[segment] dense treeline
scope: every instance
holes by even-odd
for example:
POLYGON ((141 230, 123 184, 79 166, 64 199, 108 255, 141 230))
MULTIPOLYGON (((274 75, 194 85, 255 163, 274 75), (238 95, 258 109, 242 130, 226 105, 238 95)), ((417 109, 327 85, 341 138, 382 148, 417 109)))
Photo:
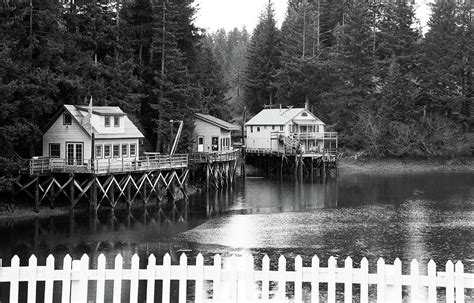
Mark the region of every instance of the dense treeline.
POLYGON ((187 150, 191 139, 194 111, 208 111, 217 116, 228 117, 228 109, 223 106, 227 87, 222 76, 222 72, 211 45, 198 28, 193 25, 195 10, 192 5, 192 0, 152 1, 147 0, 125 1, 82 1, 75 4, 61 4, 55 0, 33 0, 33 7, 19 5, 3 12, 0 16, 0 146, 2 155, 11 155, 15 152, 24 158, 39 153, 42 132, 54 113, 64 104, 82 104, 92 96, 94 105, 117 105, 122 107, 146 135, 148 150, 168 151, 170 140, 170 120, 184 120, 185 127, 178 149, 187 150))
POLYGON ((263 108, 264 104, 277 104, 303 106, 307 100, 312 110, 339 133, 342 145, 353 150, 365 150, 368 154, 378 156, 445 155, 458 154, 466 151, 463 131, 472 125, 471 111, 473 96, 472 67, 474 40, 471 8, 456 1, 438 1, 433 5, 428 33, 423 37, 418 27, 413 5, 403 1, 391 3, 366 2, 362 1, 290 0, 286 16, 280 31, 276 25, 271 1, 261 16, 260 21, 253 33, 247 54, 248 62, 245 83, 245 104, 252 115, 263 108))
POLYGON ((245 30, 219 31, 208 36, 193 25, 195 10, 191 0, 79 1, 71 5, 59 4, 57 0, 33 0, 33 5, 18 5, 0 13, 0 156, 16 154, 26 157, 39 153, 42 132, 54 113, 65 103, 82 104, 92 95, 95 105, 117 105, 122 107, 146 135, 147 150, 168 151, 170 140, 170 120, 185 120, 185 127, 179 149, 186 152, 191 141, 193 112, 203 111, 228 120, 240 121, 245 107, 248 114, 255 114, 267 104, 303 106, 306 101, 312 110, 328 124, 328 128, 339 132, 341 145, 348 149, 365 151, 375 156, 445 155, 462 153, 465 131, 472 123, 471 113, 473 96, 472 67, 474 41, 471 9, 455 1, 439 1, 433 5, 428 32, 423 36, 418 28, 413 6, 402 1, 391 3, 339 0, 289 0, 286 17, 280 30, 277 26, 271 2, 261 14, 259 23, 251 35, 245 30))

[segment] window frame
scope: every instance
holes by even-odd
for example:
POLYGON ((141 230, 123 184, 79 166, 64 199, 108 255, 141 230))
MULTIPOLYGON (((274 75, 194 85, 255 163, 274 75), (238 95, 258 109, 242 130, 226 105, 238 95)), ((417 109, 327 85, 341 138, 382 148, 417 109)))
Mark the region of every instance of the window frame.
POLYGON ((110 126, 110 116, 104 116, 104 126, 105 128, 109 128, 110 126))
POLYGON ((120 158, 121 147, 120 144, 113 144, 112 148, 112 152, 113 158, 120 158), (117 152, 118 152, 117 154, 115 153, 116 149, 117 147, 117 152))
POLYGON ((135 143, 131 144, 129 144, 129 156, 131 157, 135 157, 137 154, 137 144, 135 143), (132 151, 132 146, 133 148, 133 154, 132 151))
POLYGON ((128 157, 129 151, 128 153, 129 147, 128 148, 129 144, 128 143, 126 144, 121 144, 121 152, 122 158, 127 157, 128 157), (124 151, 124 146, 125 148, 125 154, 124 151))
POLYGON ((118 128, 119 126, 120 128, 120 117, 118 116, 113 116, 114 123, 114 127, 118 128))
POLYGON ((94 152, 95 158, 96 159, 100 159, 104 158, 104 149, 102 144, 95 144, 94 152), (98 147, 100 152, 98 156, 98 147))
POLYGON ((61 144, 59 143, 49 143, 49 157, 54 158, 60 158, 61 156, 61 144), (52 155, 52 147, 53 145, 58 147, 58 155, 56 156, 52 155))
POLYGON ((112 145, 110 144, 104 144, 104 158, 107 159, 111 158, 112 156, 112 145), (106 148, 108 148, 108 155, 106 155, 106 148))
POLYGON ((72 125, 72 115, 70 113, 66 112, 64 112, 63 117, 63 125, 72 125), (69 122, 65 121, 67 120, 66 117, 69 119, 69 122))

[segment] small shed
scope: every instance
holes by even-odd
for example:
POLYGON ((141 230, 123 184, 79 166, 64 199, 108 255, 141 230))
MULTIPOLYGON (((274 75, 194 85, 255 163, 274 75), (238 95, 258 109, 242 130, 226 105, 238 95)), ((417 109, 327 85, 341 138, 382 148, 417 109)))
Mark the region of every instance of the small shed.
POLYGON ((127 160, 131 161, 139 157, 139 142, 144 136, 119 107, 113 106, 92 106, 64 105, 51 121, 46 130, 43 136, 43 156, 55 158, 64 159, 66 165, 89 165, 93 151, 95 161, 123 160, 127 160))
POLYGON ((230 123, 223 120, 207 114, 197 113, 195 115, 195 123, 194 136, 195 140, 193 146, 193 152, 218 152, 227 151, 232 149, 231 142, 231 132, 239 130, 239 126, 230 123))

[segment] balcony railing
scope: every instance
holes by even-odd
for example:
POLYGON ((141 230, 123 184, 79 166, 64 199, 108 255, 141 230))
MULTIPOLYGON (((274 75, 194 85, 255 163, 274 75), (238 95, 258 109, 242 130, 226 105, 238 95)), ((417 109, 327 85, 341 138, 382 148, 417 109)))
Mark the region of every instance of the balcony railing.
POLYGON ((100 174, 156 170, 165 169, 184 168, 188 166, 188 155, 185 154, 171 156, 167 155, 147 155, 134 158, 115 158, 88 160, 83 161, 79 164, 73 161, 76 164, 71 165, 66 159, 46 157, 35 157, 29 161, 29 171, 30 175, 46 174, 51 173, 91 173, 100 174))

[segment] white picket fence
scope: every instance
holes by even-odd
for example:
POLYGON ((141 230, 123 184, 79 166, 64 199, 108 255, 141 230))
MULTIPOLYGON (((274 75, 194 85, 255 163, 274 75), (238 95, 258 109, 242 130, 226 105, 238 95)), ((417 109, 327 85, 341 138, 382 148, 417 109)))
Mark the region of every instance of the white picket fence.
MULTIPOLYGON (((116 255, 114 269, 106 269, 106 259, 103 254, 98 257, 96 268, 90 268, 89 256, 85 255, 79 260, 74 260, 68 255, 64 258, 62 269, 55 269, 55 258, 51 255, 47 258, 45 266, 38 266, 36 257, 32 255, 27 266, 20 266, 19 256, 13 256, 10 267, 0 267, 0 282, 10 282, 9 303, 19 302, 19 282, 27 282, 27 302, 31 303, 36 302, 37 288, 37 281, 44 281, 44 302, 53 302, 53 281, 61 281, 61 302, 119 302, 123 299, 129 302, 137 303, 139 288, 139 281, 146 281, 146 302, 175 302, 177 298, 170 298, 170 286, 172 280, 178 280, 178 302, 186 302, 187 292, 192 290, 196 302, 288 302, 318 301, 336 302, 336 294, 340 300, 343 292, 344 302, 358 301, 369 302, 369 286, 376 288, 376 298, 378 302, 402 302, 402 286, 410 286, 410 302, 437 302, 437 288, 444 288, 446 302, 465 302, 464 291, 468 288, 474 288, 474 273, 464 273, 464 265, 460 262, 447 262, 445 272, 436 272, 436 263, 431 260, 428 264, 427 275, 420 275, 419 263, 414 259, 410 265, 410 275, 402 274, 402 264, 398 258, 393 264, 386 264, 382 258, 377 261, 377 273, 369 273, 369 264, 367 259, 363 257, 359 268, 354 268, 352 259, 348 257, 343 268, 338 268, 335 257, 329 257, 328 267, 320 267, 320 261, 316 255, 312 259, 311 266, 303 266, 302 258, 298 255, 294 260, 294 270, 288 271, 285 257, 280 256, 277 270, 270 270, 270 261, 267 255, 263 257, 261 268, 255 269, 253 256, 247 255, 240 257, 233 256, 223 261, 220 255, 215 255, 213 265, 204 265, 204 257, 200 254, 196 257, 196 265, 189 265, 186 254, 181 254, 179 265, 172 265, 170 254, 165 254, 162 265, 157 265, 155 255, 149 255, 147 268, 139 268, 140 261, 137 255, 132 256, 130 268, 123 268, 123 256, 116 255), (155 298, 155 280, 162 280, 162 298, 155 298), (105 294, 105 280, 113 281, 113 290, 111 294, 105 294), (92 295, 88 289, 88 281, 96 281, 96 293, 92 295), (320 295, 320 283, 326 283, 325 296, 320 295), (130 281, 128 290, 124 291, 121 284, 125 280, 130 281), (288 294, 286 288, 287 282, 293 282, 293 290, 288 294), (336 293, 336 283, 344 284, 344 290, 336 293), (193 288, 187 288, 187 281, 196 281, 193 288), (360 284, 360 291, 353 291, 353 284, 360 284), (129 297, 122 298, 123 293, 129 293, 129 297)), ((375 299, 371 293, 370 301, 375 299)))

